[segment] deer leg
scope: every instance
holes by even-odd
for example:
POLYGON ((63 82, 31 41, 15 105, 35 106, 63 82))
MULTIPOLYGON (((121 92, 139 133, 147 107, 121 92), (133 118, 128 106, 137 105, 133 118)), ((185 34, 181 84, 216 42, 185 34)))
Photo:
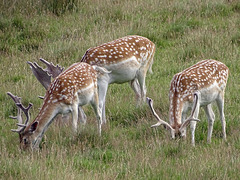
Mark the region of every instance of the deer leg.
POLYGON ((103 104, 102 109, 99 109, 103 112, 101 113, 102 115, 102 121, 103 119, 105 124, 106 123, 106 119, 105 110, 105 103, 106 99, 104 99, 104 103, 103 104))
POLYGON ((137 79, 136 78, 134 79, 129 83, 134 92, 136 96, 137 101, 137 105, 139 105, 141 101, 141 91, 139 83, 137 79))
POLYGON ((223 92, 218 96, 220 97, 216 100, 220 115, 220 118, 222 125, 223 139, 226 140, 226 124, 224 112, 224 92, 223 92))
POLYGON ((140 70, 139 74, 137 76, 138 81, 140 86, 141 92, 141 102, 145 102, 146 98, 146 87, 145 83, 146 71, 147 70, 144 69, 140 70))
POLYGON ((78 118, 81 123, 86 124, 87 117, 83 110, 81 106, 79 106, 78 109, 78 118))
POLYGON ((99 107, 101 111, 102 115, 101 116, 104 124, 106 123, 105 108, 105 103, 108 86, 108 83, 104 81, 104 82, 99 80, 98 83, 98 93, 99 103, 99 107))
MULTIPOLYGON (((181 137, 184 139, 186 139, 186 127, 182 130, 181 135, 181 137)), ((186 114, 187 116, 186 112, 183 112, 182 115, 182 123, 184 123, 186 119, 186 114)))
POLYGON ((78 105, 77 104, 73 104, 72 109, 72 128, 74 133, 77 133, 77 129, 78 119, 78 105))
MULTIPOLYGON (((192 121, 190 122, 191 136, 191 141, 193 146, 195 146, 195 135, 196 123, 198 122, 194 121, 192 121)), ((193 117, 197 119, 198 117, 200 104, 198 102, 195 109, 195 111, 193 113, 193 117)))
POLYGON ((208 131, 207 142, 210 143, 211 143, 211 139, 212 135, 213 127, 215 119, 215 116, 212 109, 211 104, 210 104, 206 106, 204 106, 204 110, 208 119, 208 131))
POLYGON ((93 100, 92 99, 91 104, 93 108, 97 118, 98 124, 99 134, 101 137, 101 133, 102 119, 102 114, 101 110, 99 106, 99 101, 97 92, 95 92, 93 100))

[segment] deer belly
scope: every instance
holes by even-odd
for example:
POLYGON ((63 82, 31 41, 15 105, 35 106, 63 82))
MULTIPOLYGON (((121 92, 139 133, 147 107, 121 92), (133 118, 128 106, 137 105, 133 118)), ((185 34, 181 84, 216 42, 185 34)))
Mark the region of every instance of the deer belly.
POLYGON ((202 89, 200 90, 201 96, 200 105, 207 105, 211 103, 216 100, 219 95, 219 88, 220 87, 216 86, 216 84, 213 84, 213 85, 207 88, 202 89))
POLYGON ((92 84, 86 88, 79 90, 78 91, 78 102, 79 106, 82 106, 87 104, 91 102, 93 98, 94 94, 94 87, 93 89, 94 85, 92 84))
POLYGON ((123 83, 128 82, 134 79, 135 78, 138 71, 141 66, 141 65, 137 60, 134 56, 130 58, 115 64, 113 64, 106 66, 107 69, 112 72, 109 75, 109 83, 123 83))

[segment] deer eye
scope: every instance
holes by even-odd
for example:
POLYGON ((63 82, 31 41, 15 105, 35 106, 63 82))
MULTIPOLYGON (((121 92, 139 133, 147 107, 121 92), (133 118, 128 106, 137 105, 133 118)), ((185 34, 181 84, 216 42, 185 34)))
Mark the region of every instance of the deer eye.
POLYGON ((24 144, 28 144, 28 139, 24 138, 23 140, 24 144))

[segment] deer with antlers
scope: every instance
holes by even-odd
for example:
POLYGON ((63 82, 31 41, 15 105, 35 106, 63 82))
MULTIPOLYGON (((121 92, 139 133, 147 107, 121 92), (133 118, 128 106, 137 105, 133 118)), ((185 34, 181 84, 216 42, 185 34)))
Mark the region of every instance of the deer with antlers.
POLYGON ((155 111, 153 107, 153 101, 151 98, 147 98, 147 101, 154 116, 158 119, 158 123, 150 127, 156 127, 162 125, 171 132, 171 137, 174 139, 176 135, 186 137, 186 128, 190 123, 191 135, 191 139, 192 145, 195 145, 195 134, 196 122, 200 120, 197 119, 199 111, 201 105, 204 109, 208 119, 208 133, 207 140, 210 144, 212 134, 215 117, 211 106, 212 102, 216 101, 219 110, 222 127, 223 139, 226 140, 226 125, 224 113, 224 95, 228 77, 229 70, 227 66, 219 61, 213 60, 203 60, 179 73, 175 74, 172 80, 169 95, 170 106, 169 111, 169 118, 170 124, 166 122, 159 118, 155 111), (190 117, 186 119, 187 113, 192 107, 192 111, 190 117))
POLYGON ((20 147, 23 149, 29 149, 30 146, 33 149, 37 149, 44 133, 52 122, 55 116, 60 113, 64 114, 71 112, 72 114, 72 119, 73 131, 76 132, 77 131, 78 107, 90 103, 92 106, 97 117, 98 124, 99 134, 101 134, 101 127, 102 123, 101 110, 99 107, 98 91, 97 86, 97 78, 109 72, 104 68, 96 66, 91 66, 86 63, 76 63, 71 66, 65 71, 60 74, 55 78, 46 92, 44 97, 44 101, 39 113, 35 119, 32 123, 28 124, 29 118, 29 110, 33 104, 30 104, 26 109, 21 103, 20 98, 9 93, 8 94, 15 102, 18 107, 18 116, 12 118, 18 119, 19 123, 17 125, 20 127, 16 130, 11 130, 19 133, 20 141, 20 147), (25 123, 22 122, 21 111, 23 111, 27 118, 25 123))
MULTIPOLYGON (((64 69, 65 68, 58 65, 54 65, 52 62, 50 63, 44 59, 42 58, 40 58, 40 61, 46 65, 47 67, 48 68, 44 69, 37 64, 36 62, 32 62, 28 61, 27 63, 29 64, 32 71, 34 75, 37 79, 43 86, 46 90, 50 87, 51 81, 57 77, 61 72, 63 72, 64 69)), ((84 125, 86 122, 86 120, 87 118, 81 106, 79 106, 78 109, 78 118, 84 125)), ((45 97, 39 96, 39 98, 43 99, 45 97)), ((65 117, 67 117, 66 115, 65 117)))
MULTIPOLYGON (((81 62, 85 62, 91 65, 95 65, 106 68, 110 73, 105 73, 101 80, 98 80, 99 92, 99 105, 102 112, 103 123, 106 123, 105 110, 105 103, 108 86, 110 84, 116 83, 119 84, 129 82, 131 87, 136 94, 138 105, 145 101, 146 97, 146 90, 145 81, 147 70, 152 74, 152 69, 153 59, 155 51, 155 46, 153 42, 146 38, 141 36, 133 35, 131 36, 127 36, 101 45, 93 48, 88 49, 82 58, 81 62)), ((47 70, 42 70, 35 62, 34 64, 29 62, 34 74, 41 83, 42 84, 50 84, 50 79, 49 75, 54 74, 58 74, 54 71, 58 72, 62 68, 54 65, 42 59, 39 59, 47 65, 47 70)), ((83 111, 80 108, 79 111, 83 120, 81 121, 86 122, 85 116, 83 111)))

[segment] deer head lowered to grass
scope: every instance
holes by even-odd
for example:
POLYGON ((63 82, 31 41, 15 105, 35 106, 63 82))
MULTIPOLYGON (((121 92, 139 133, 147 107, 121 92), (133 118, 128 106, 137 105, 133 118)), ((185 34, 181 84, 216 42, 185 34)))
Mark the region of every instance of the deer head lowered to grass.
POLYGON ((199 107, 203 106, 208 119, 208 133, 207 140, 210 144, 215 116, 211 106, 212 102, 216 101, 219 111, 222 125, 223 139, 226 140, 226 129, 225 131, 226 124, 224 114, 224 95, 228 77, 229 70, 227 66, 219 61, 213 60, 203 60, 179 73, 175 74, 172 80, 169 95, 170 106, 169 111, 169 118, 170 124, 160 119, 153 109, 153 100, 147 97, 147 101, 154 115, 158 120, 159 122, 151 127, 156 127, 162 125, 171 131, 171 136, 173 139, 177 135, 181 136, 186 137, 186 126, 191 123, 191 140, 193 145, 195 145, 195 134, 196 122, 200 120, 197 119, 199 112, 199 107), (191 116, 186 120, 187 111, 192 108, 191 116))
POLYGON ((72 112, 72 119, 73 131, 77 132, 78 106, 82 106, 89 103, 91 104, 97 117, 99 132, 101 135, 101 127, 102 123, 101 110, 99 106, 97 83, 97 78, 103 74, 110 72, 105 69, 101 67, 95 66, 91 66, 86 63, 75 63, 66 70, 56 77, 46 92, 44 97, 44 101, 39 113, 35 119, 32 123, 28 124, 29 118, 29 110, 32 105, 30 104, 27 109, 20 103, 20 98, 9 93, 8 94, 15 102, 18 107, 18 117, 13 117, 19 120, 18 124, 19 128, 13 131, 19 133, 20 141, 20 147, 23 149, 29 149, 30 147, 33 149, 37 149, 44 133, 52 122, 54 118, 57 114, 62 113, 62 114, 72 112), (26 114, 27 118, 26 122, 22 125, 21 110, 26 114))
MULTIPOLYGON (((155 46, 153 42, 146 38, 141 36, 133 35, 120 38, 115 40, 87 50, 81 60, 81 62, 85 62, 91 65, 95 65, 103 67, 107 69, 110 73, 105 74, 98 82, 99 90, 99 105, 102 110, 102 114, 103 122, 106 123, 105 110, 105 103, 108 86, 110 84, 116 83, 120 84, 122 83, 129 82, 131 87, 135 93, 139 104, 145 101, 146 97, 146 89, 145 82, 146 74, 148 70, 152 73, 152 67, 155 50, 155 46)), ((49 75, 53 74, 51 70, 59 72, 59 66, 55 66, 51 63, 40 59, 43 63, 44 62, 48 67, 45 71, 35 64, 29 62, 34 74, 41 83, 42 84, 46 84, 46 81, 43 79, 47 79, 48 84, 50 84, 50 79, 49 75), (50 65, 52 67, 54 68, 49 68, 50 65), (43 81, 42 79, 37 77, 42 77, 43 81)), ((83 114, 80 116, 83 117, 83 122, 86 122, 85 115, 83 114)), ((83 112, 80 108, 80 113, 84 113, 83 112)))

